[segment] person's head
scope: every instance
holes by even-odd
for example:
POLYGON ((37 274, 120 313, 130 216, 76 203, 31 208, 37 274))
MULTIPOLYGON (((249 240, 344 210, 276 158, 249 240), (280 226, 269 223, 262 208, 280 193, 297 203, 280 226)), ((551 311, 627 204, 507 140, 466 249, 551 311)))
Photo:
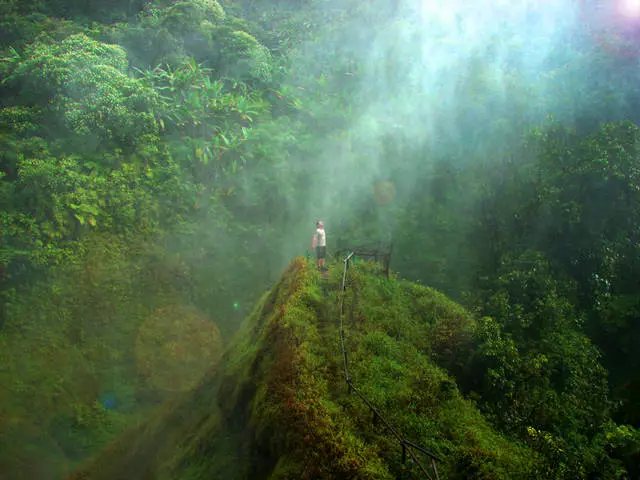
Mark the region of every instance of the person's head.
POLYGON ((323 228, 324 226, 324 222, 318 220, 316 223, 316 227, 319 228, 323 228))

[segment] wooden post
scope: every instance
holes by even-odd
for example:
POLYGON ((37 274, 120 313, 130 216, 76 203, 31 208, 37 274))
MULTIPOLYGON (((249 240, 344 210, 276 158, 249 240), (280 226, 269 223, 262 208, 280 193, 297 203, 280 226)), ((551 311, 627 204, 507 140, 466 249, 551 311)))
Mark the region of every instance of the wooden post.
POLYGON ((435 459, 432 458, 431 460, 433 469, 435 474, 436 479, 439 480, 439 475, 438 473, 436 464, 435 459))
POLYGON ((394 244, 390 244, 389 247, 389 248, 385 261, 385 273, 388 279, 389 275, 390 263, 393 245, 394 244))

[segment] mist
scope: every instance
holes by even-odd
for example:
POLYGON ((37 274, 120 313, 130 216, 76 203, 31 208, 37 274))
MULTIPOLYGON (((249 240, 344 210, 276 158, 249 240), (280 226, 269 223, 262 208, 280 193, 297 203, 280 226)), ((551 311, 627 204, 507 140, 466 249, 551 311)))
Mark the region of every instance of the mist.
POLYGON ((307 164, 309 186, 306 205, 290 205, 297 219, 288 226, 295 241, 286 247, 283 260, 301 251, 317 217, 325 220, 330 239, 364 205, 375 205, 383 236, 392 237, 398 213, 427 187, 424 182, 416 183, 437 159, 463 169, 478 162, 488 162, 521 143, 524 135, 550 117, 588 133, 602 121, 618 121, 635 112, 624 102, 637 93, 637 56, 627 54, 623 41, 629 40, 628 27, 638 22, 638 12, 625 10, 623 2, 611 2, 608 8, 586 2, 564 1, 436 1, 375 2, 367 6, 355 4, 345 7, 335 2, 324 2, 323 14, 330 18, 346 12, 340 28, 319 26, 317 37, 298 48, 291 61, 296 71, 283 80, 301 90, 301 98, 322 87, 328 99, 317 117, 336 126, 323 133, 312 159, 296 159, 307 164), (397 194, 392 205, 378 206, 371 191, 379 181, 391 181, 397 194), (331 97, 332 91, 347 90, 350 95, 331 97))
MULTIPOLYGON (((560 353, 541 347, 533 353, 556 359, 584 352, 578 318, 592 318, 593 337, 612 352, 612 373, 635 360, 617 355, 623 326, 633 333, 633 296, 637 290, 635 247, 636 138, 640 99, 640 6, 630 0, 588 1, 425 0, 189 1, 130 2, 114 0, 114 11, 92 10, 90 2, 0 2, 0 150, 1 256, 0 336, 7 364, 0 379, 7 385, 2 407, 16 417, 0 427, 2 447, 20 432, 30 443, 43 434, 42 450, 66 462, 81 462, 163 401, 183 395, 217 367, 239 327, 296 256, 308 256, 309 275, 320 282, 311 245, 317 219, 326 224, 330 273, 341 267, 338 251, 379 242, 393 243, 392 270, 398 277, 423 283, 496 319, 495 331, 511 334, 538 314, 539 297, 554 311, 539 313, 568 339, 560 353), (550 125, 563 127, 540 169, 537 155, 550 125), (504 280, 514 271, 514 287, 505 294, 504 280), (524 320, 504 312, 533 311, 524 320)), ((620 374, 618 399, 634 420, 633 381, 620 374)), ((0 460, 21 469, 8 448, 0 460)), ((518 340, 529 349, 528 333, 518 340)))

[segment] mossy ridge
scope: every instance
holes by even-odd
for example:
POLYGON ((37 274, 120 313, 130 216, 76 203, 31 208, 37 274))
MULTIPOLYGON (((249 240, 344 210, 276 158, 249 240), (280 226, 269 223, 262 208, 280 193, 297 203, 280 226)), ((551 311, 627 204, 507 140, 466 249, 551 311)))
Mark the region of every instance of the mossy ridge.
POLYGON ((327 383, 320 372, 326 365, 322 351, 324 347, 317 330, 316 318, 323 299, 316 277, 306 260, 299 258, 291 264, 278 284, 264 296, 243 324, 221 364, 220 371, 210 373, 196 389, 182 398, 166 405, 148 422, 133 429, 72 476, 72 480, 128 478, 187 479, 211 477, 231 479, 262 478, 353 478, 372 479, 391 478, 374 450, 350 433, 348 420, 328 398, 327 383))
MULTIPOLYGON (((508 440, 494 430, 470 401, 464 399, 451 375, 433 361, 456 368, 456 359, 468 356, 456 354, 456 349, 468 350, 475 321, 469 313, 437 291, 408 282, 380 276, 379 265, 359 263, 349 269, 349 285, 345 302, 345 323, 350 374, 358 388, 382 411, 385 416, 405 437, 422 445, 445 459, 437 465, 443 478, 484 478, 488 479, 535 478, 540 459, 530 449, 508 440)), ((353 421, 360 438, 380 452, 392 472, 397 475, 402 469, 399 443, 382 427, 373 425, 371 412, 358 397, 342 393, 335 400, 353 421)), ((416 466, 404 472, 405 478, 423 478, 416 466)))
MULTIPOLYGON (((419 442, 447 459, 440 472, 448 478, 535 478, 539 460, 536 454, 496 433, 471 402, 463 398, 451 376, 433 362, 432 357, 455 366, 451 350, 468 348, 475 323, 471 315, 439 292, 407 282, 381 278, 379 265, 364 264, 352 269, 349 275, 349 288, 360 295, 357 305, 353 305, 353 296, 347 296, 346 311, 352 322, 349 326, 349 342, 353 343, 350 358, 351 374, 362 381, 356 384, 379 405, 390 409, 389 419, 409 438, 419 442)), ((316 328, 320 293, 320 276, 298 258, 298 277, 288 280, 290 297, 279 302, 281 309, 268 325, 264 343, 271 352, 277 352, 263 372, 267 375, 252 403, 252 422, 258 443, 268 442, 271 452, 290 452, 284 457, 280 455, 271 478, 389 478, 401 471, 399 447, 391 436, 372 425, 370 412, 360 400, 334 384, 343 380, 340 375, 325 375, 328 370, 339 371, 336 365, 326 365, 342 361, 339 356, 327 356, 327 339, 321 339, 316 328), (337 468, 335 458, 341 459, 337 468)), ((339 292, 341 273, 340 264, 332 266, 326 283, 330 291, 339 292)), ((338 321, 337 307, 328 304, 327 308, 338 321)), ((329 295, 327 300, 336 304, 337 296, 329 295)), ((405 470, 405 476, 417 473, 405 470)))
MULTIPOLYGON (((218 371, 212 371, 194 391, 167 405, 153 419, 131 431, 73 479, 131 478, 132 471, 140 478, 175 479, 219 478, 238 479, 310 479, 314 478, 393 479, 403 470, 398 442, 381 425, 373 426, 371 413, 358 397, 346 392, 337 340, 320 335, 318 318, 326 315, 338 322, 337 302, 342 273, 341 263, 332 264, 325 280, 317 273, 309 261, 298 257, 291 263, 276 286, 262 298, 240 328, 218 371)), ((463 330, 474 326, 470 315, 438 292, 393 278, 382 278, 377 265, 358 265, 350 270, 346 309, 350 372, 357 386, 374 402, 403 435, 445 458, 438 466, 442 478, 478 478, 489 479, 534 478, 538 459, 536 454, 496 433, 471 402, 463 398, 451 376, 433 361, 442 349, 442 337, 434 333, 459 324, 463 330)), ((417 468, 408 462, 403 478, 423 478, 417 468)))
POLYGON ((280 290, 288 294, 277 303, 278 307, 267 324, 263 343, 265 347, 256 381, 258 388, 251 404, 250 426, 254 429, 256 442, 267 447, 278 460, 269 478, 357 478, 366 479, 391 478, 376 452, 351 433, 347 418, 330 399, 327 380, 323 374, 327 366, 325 348, 318 331, 318 314, 322 308, 323 298, 317 275, 306 260, 298 258, 292 264, 280 290))

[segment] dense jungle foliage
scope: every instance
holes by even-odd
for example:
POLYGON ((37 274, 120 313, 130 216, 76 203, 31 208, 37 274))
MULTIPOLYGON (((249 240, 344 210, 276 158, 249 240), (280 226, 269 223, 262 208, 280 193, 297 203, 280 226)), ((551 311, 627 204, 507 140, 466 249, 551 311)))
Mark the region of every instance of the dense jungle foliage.
MULTIPOLYGON (((434 287, 463 304, 478 320, 472 341, 443 361, 460 391, 503 437, 541 456, 548 478, 637 478, 640 473, 640 360, 633 350, 640 340, 640 165, 638 111, 640 73, 637 48, 617 23, 602 26, 591 2, 557 2, 542 8, 534 1, 510 6, 488 0, 469 6, 438 6, 416 1, 128 1, 0 0, 0 478, 60 478, 163 403, 191 389, 220 361, 224 345, 291 258, 308 251, 316 218, 326 220, 329 251, 379 240, 393 241, 392 269, 405 278, 434 287), (603 37, 618 26, 622 34, 603 37)), ((447 339, 464 334, 453 327, 447 339)))

